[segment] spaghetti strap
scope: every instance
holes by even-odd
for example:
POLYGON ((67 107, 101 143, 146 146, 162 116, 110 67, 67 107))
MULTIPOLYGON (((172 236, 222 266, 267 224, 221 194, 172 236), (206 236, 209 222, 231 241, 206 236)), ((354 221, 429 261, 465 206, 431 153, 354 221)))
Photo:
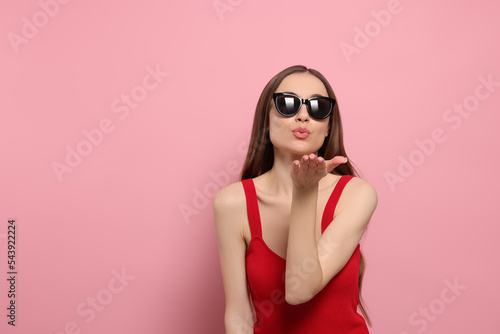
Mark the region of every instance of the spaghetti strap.
POLYGON ((261 223, 257 197, 254 183, 252 178, 246 179, 241 181, 243 185, 245 193, 247 206, 247 210, 250 228, 252 239, 256 236, 262 237, 261 223))
POLYGON ((332 194, 329 199, 326 205, 323 217, 321 231, 323 233, 333 219, 333 217, 337 203, 344 188, 348 181, 355 177, 352 175, 342 175, 340 179, 337 182, 334 189, 332 194))

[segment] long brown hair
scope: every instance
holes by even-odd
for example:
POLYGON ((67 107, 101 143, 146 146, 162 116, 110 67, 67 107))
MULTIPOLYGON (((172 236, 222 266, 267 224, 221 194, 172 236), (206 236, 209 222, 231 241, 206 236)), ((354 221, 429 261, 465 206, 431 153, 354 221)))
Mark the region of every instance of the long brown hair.
MULTIPOLYGON (((249 146, 247 154, 240 177, 240 180, 256 177, 270 170, 274 163, 274 158, 273 145, 269 136, 269 111, 272 104, 272 95, 276 90, 284 78, 293 73, 300 72, 307 72, 317 77, 324 85, 330 98, 337 100, 330 118, 328 135, 318 152, 318 156, 324 157, 327 161, 336 156, 341 156, 348 157, 344 148, 342 126, 337 99, 330 84, 321 73, 313 69, 300 65, 295 65, 287 68, 275 75, 267 84, 263 90, 257 103, 249 146)), ((358 286, 359 290, 358 296, 359 302, 359 307, 369 326, 371 326, 371 322, 362 302, 361 293, 361 289, 365 266, 365 262, 362 254, 360 250, 360 262, 358 286)), ((358 173, 353 166, 349 157, 348 162, 340 165, 330 172, 334 175, 351 175, 359 177, 358 173)))

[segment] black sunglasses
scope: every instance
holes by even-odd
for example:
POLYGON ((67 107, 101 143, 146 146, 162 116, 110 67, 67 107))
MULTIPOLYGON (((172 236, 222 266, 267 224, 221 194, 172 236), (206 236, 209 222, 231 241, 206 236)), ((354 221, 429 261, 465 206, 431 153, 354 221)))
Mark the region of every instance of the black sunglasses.
POLYGON ((298 113, 303 103, 306 104, 309 115, 313 118, 321 120, 327 118, 331 113, 336 102, 336 100, 331 98, 320 96, 303 99, 291 93, 274 93, 273 98, 277 111, 282 115, 286 117, 291 117, 298 113))

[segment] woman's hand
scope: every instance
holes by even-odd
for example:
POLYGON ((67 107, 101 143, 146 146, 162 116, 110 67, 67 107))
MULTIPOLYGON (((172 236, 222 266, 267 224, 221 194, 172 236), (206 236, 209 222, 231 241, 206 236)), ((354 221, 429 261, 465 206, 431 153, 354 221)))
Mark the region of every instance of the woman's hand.
POLYGON ((326 160, 322 157, 317 157, 314 153, 309 155, 304 155, 299 162, 299 160, 294 160, 290 174, 292 179, 294 186, 299 189, 317 186, 320 180, 329 173, 336 167, 341 164, 347 162, 347 158, 342 156, 336 156, 330 160, 326 160))

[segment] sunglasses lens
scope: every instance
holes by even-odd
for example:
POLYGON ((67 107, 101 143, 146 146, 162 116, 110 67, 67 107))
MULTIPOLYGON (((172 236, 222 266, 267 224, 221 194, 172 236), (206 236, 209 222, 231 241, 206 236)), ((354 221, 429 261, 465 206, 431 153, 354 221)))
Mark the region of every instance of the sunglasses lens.
POLYGON ((329 114, 333 106, 331 102, 328 100, 320 98, 312 100, 310 100, 309 104, 311 116, 318 119, 322 119, 326 118, 329 114))
POLYGON ((286 116, 293 116, 299 109, 300 104, 300 100, 298 98, 291 96, 285 96, 283 95, 276 98, 276 107, 278 111, 282 114, 286 116))

